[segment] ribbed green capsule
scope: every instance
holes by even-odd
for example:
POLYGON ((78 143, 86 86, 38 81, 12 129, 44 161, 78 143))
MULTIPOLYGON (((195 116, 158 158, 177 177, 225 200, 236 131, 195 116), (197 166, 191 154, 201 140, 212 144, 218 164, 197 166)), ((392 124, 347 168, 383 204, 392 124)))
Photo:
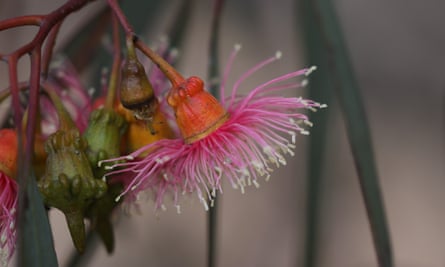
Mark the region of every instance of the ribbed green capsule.
MULTIPOLYGON (((87 155, 95 177, 101 179, 107 171, 104 165, 98 166, 98 162, 102 160, 120 156, 120 146, 122 137, 127 127, 125 119, 113 110, 108 108, 102 108, 93 111, 90 116, 88 127, 83 135, 88 142, 87 155)), ((91 220, 91 228, 98 233, 104 244, 108 252, 112 253, 114 249, 114 235, 111 220, 112 212, 118 204, 115 199, 120 193, 122 189, 121 184, 110 184, 106 193, 99 199, 94 202, 88 209, 86 213, 86 217, 91 220)))
POLYGON ((127 124, 124 118, 113 110, 108 108, 102 108, 94 110, 90 115, 88 126, 83 136, 88 141, 88 146, 86 150, 88 159, 93 169, 94 176, 97 178, 102 178, 105 173, 104 166, 98 166, 99 161, 120 156, 120 146, 122 137, 127 128, 127 124))
POLYGON ((87 148, 87 143, 75 127, 65 127, 48 137, 45 143, 45 149, 48 154, 45 172, 43 176, 38 183, 39 188, 47 205, 54 207, 62 211, 65 215, 71 236, 76 249, 81 253, 85 247, 85 227, 83 219, 87 208, 97 199, 103 196, 107 190, 107 186, 105 182, 99 179, 95 179, 89 162, 85 152, 87 148))

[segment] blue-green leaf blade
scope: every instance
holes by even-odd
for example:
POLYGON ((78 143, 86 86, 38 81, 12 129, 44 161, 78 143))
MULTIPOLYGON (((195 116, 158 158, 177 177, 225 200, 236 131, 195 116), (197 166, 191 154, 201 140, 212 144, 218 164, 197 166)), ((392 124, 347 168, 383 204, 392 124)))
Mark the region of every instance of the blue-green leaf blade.
MULTIPOLYGON (((328 108, 319 112, 309 114, 311 122, 315 125, 311 130, 309 141, 307 163, 306 198, 305 221, 304 260, 304 267, 314 267, 318 264, 317 260, 319 257, 319 247, 320 207, 322 201, 321 190, 323 182, 323 165, 325 157, 325 151, 328 127, 331 109, 328 108)), ((317 28, 311 8, 311 0, 304 0, 300 6, 301 10, 302 21, 307 57, 307 65, 313 65, 317 66, 317 71, 310 76, 309 90, 308 91, 309 98, 324 104, 331 105, 332 92, 333 90, 326 60, 327 54, 322 42, 322 37, 317 28)))
POLYGON ((23 205, 25 210, 22 215, 21 227, 21 231, 20 235, 21 239, 19 251, 19 266, 34 267, 52 267, 58 266, 57 261, 52 234, 46 210, 43 203, 43 200, 38 190, 36 181, 33 174, 28 181, 24 199, 25 205, 23 205))
POLYGON ((328 53, 327 61, 332 74, 332 78, 340 104, 346 124, 346 128, 358 175, 372 233, 373 240, 377 255, 379 266, 384 267, 388 267, 393 266, 392 251, 387 221, 385 211, 374 155, 371 137, 364 106, 360 93, 359 85, 355 77, 354 72, 344 40, 343 35, 332 4, 330 0, 317 0, 312 2, 312 6, 316 20, 323 38, 323 42, 328 53))

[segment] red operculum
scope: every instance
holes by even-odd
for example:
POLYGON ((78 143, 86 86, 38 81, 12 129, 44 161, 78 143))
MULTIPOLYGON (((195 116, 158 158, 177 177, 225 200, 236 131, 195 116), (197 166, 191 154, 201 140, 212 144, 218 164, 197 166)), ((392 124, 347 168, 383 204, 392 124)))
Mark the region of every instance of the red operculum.
POLYGON ((172 89, 167 99, 169 104, 174 110, 178 126, 186 143, 192 143, 205 137, 214 131, 226 121, 228 117, 226 110, 221 105, 216 98, 206 91, 204 89, 204 83, 200 78, 192 76, 172 89))

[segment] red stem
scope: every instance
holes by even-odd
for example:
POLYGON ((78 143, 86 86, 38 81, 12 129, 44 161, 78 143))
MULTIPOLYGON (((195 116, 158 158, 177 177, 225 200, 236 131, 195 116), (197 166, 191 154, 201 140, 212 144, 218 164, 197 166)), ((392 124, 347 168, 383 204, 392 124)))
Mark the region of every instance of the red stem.
MULTIPOLYGON (((3 101, 11 95, 11 87, 7 87, 9 88, 2 89, 0 92, 0 104, 3 101)), ((18 90, 21 91, 22 91, 29 88, 29 83, 28 81, 26 82, 19 82, 18 85, 18 90)))
POLYGON ((118 19, 116 15, 112 15, 112 20, 113 42, 113 63, 108 86, 108 91, 106 99, 105 107, 112 109, 114 105, 115 98, 117 85, 119 78, 119 73, 121 61, 121 51, 119 29, 119 24, 118 19))
POLYGON ((12 55, 9 59, 8 64, 9 62, 9 80, 12 98, 12 104, 14 112, 14 120, 16 123, 16 127, 19 135, 20 137, 21 130, 21 126, 22 110, 20 105, 19 92, 18 84, 17 69, 17 65, 18 57, 14 55, 12 55))
POLYGON ((29 15, 25 16, 17 17, 1 21, 0 24, 0 31, 16 27, 25 26, 40 26, 45 16, 39 15, 29 15))
POLYGON ((54 26, 56 24, 62 20, 68 15, 84 6, 86 4, 92 0, 71 0, 66 3, 52 12, 45 16, 40 26, 40 29, 32 41, 26 45, 25 45, 14 52, 19 57, 26 53, 29 53, 35 46, 42 45, 49 32, 54 26))
MULTIPOLYGON (((9 65, 9 77, 11 90, 13 98, 14 116, 15 122, 19 133, 21 128, 22 111, 21 111, 19 99, 17 72, 17 60, 26 53, 38 54, 38 60, 34 59, 40 63, 41 51, 41 46, 52 29, 69 14, 79 9, 89 2, 91 0, 70 0, 52 12, 45 16, 25 16, 0 22, 1 28, 20 26, 20 23, 31 23, 33 26, 38 21, 39 30, 32 41, 16 50, 11 55, 1 55, 2 58, 8 61, 9 65)), ((40 82, 40 79, 32 78, 40 75, 40 65, 37 69, 34 62, 31 66, 30 88, 38 88, 40 83, 34 84, 34 82, 40 82)), ((33 96, 37 98, 38 94, 30 94, 30 102, 36 102, 38 99, 32 99, 33 96)), ((37 56, 32 56, 32 58, 36 58, 37 56)))
POLYGON ((185 80, 179 72, 165 60, 160 56, 153 51, 137 37, 132 27, 129 23, 126 17, 123 13, 116 0, 108 0, 109 5, 112 10, 117 17, 127 36, 127 41, 132 40, 136 47, 154 62, 164 74, 171 82, 173 87, 176 87, 185 80))
POLYGON ((176 87, 180 84, 185 80, 181 74, 172 66, 165 60, 160 56, 153 51, 144 43, 137 38, 133 38, 136 47, 143 53, 153 61, 164 74, 170 81, 172 83, 172 87, 176 87))
POLYGON ((110 7, 113 11, 117 17, 120 23, 124 30, 127 34, 131 33, 131 35, 134 35, 134 30, 130 23, 128 21, 126 17, 123 13, 116 0, 109 0, 107 1, 110 7))
MULTIPOLYGON (((36 116, 38 112, 38 97, 40 86, 40 79, 41 57, 41 47, 37 45, 31 54, 31 63, 30 86, 30 92, 28 108, 28 118, 26 126, 26 132, 25 155, 25 170, 28 170, 29 165, 32 159, 33 153, 32 153, 34 145, 36 120, 36 116)), ((27 175, 23 176, 25 177, 21 177, 26 181, 21 181, 21 186, 26 185, 27 175)))
POLYGON ((42 77, 45 78, 47 77, 50 62, 58 33, 62 24, 62 21, 61 21, 55 25, 51 30, 49 33, 44 49, 42 59, 42 77))

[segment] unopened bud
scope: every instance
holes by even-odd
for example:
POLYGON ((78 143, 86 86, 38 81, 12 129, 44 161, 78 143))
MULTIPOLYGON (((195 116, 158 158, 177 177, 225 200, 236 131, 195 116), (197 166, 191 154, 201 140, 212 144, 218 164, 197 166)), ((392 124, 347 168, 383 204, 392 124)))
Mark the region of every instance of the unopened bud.
POLYGON ((93 169, 94 176, 97 178, 101 177, 105 174, 103 166, 98 168, 98 162, 105 159, 117 157, 120 155, 120 145, 122 136, 125 132, 127 125, 124 118, 114 110, 106 108, 102 108, 93 111, 90 115, 88 127, 84 133, 84 137, 87 141, 88 145, 86 151, 88 159, 93 169))
POLYGON ((65 214, 68 225, 74 244, 78 251, 83 251, 85 246, 85 227, 83 219, 86 208, 91 204, 94 199, 98 199, 106 192, 107 188, 106 183, 99 179, 95 179, 89 162, 85 153, 87 147, 87 143, 80 135, 78 130, 74 128, 67 130, 59 130, 50 136, 45 143, 45 149, 48 155, 45 173, 38 183, 39 188, 47 205, 52 206, 60 210, 65 214))
POLYGON ((122 72, 120 88, 120 101, 124 107, 132 111, 134 115, 137 119, 146 121, 149 123, 152 121, 153 115, 159 104, 152 87, 148 79, 143 66, 137 59, 136 57, 128 57, 126 60, 122 68, 122 72))
POLYGON ((172 89, 168 96, 168 103, 174 110, 177 124, 186 143, 192 143, 205 137, 221 126, 228 118, 228 114, 216 98, 204 89, 203 81, 199 78, 194 76, 189 78, 182 83, 172 89))
POLYGON ((0 171, 4 173, 8 176, 12 178, 16 176, 17 162, 17 156, 18 150, 17 135, 15 130, 11 129, 1 129, 0 132, 0 171))

